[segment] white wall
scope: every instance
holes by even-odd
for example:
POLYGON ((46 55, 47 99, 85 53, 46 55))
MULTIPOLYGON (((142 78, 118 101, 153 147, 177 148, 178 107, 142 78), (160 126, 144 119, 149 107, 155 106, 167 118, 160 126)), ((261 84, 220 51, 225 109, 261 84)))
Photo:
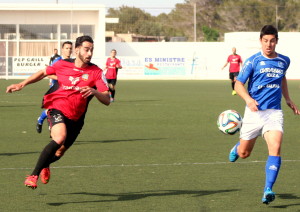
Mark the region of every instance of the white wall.
MULTIPOLYGON (((225 42, 199 42, 195 43, 191 42, 170 42, 148 43, 106 43, 106 56, 108 57, 112 48, 118 50, 118 57, 122 60, 123 69, 119 71, 119 79, 228 79, 228 67, 222 71, 221 69, 226 62, 228 56, 231 52, 232 47, 237 47, 237 53, 241 55, 244 61, 250 56, 260 51, 259 32, 239 32, 235 33, 225 33, 225 42), (150 62, 159 70, 149 69, 150 62), (176 63, 172 58, 180 58, 181 63, 176 63), (165 60, 165 62, 157 62, 157 60, 165 60), (174 70, 172 74, 172 69, 174 70)), ((300 46, 300 33, 279 33, 279 42, 277 47, 277 51, 290 57, 291 59, 291 65, 287 73, 288 79, 300 79, 300 73, 298 70, 300 63, 297 51, 300 46)), ((99 66, 104 67, 104 63, 99 66)))

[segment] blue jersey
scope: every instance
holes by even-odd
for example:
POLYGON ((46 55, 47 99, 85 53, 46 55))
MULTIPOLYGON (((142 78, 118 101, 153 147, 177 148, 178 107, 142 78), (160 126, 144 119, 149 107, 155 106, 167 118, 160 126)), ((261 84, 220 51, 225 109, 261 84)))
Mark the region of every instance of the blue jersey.
MULTIPOLYGON (((56 83, 59 81, 52 79, 50 81, 50 87, 53 87, 55 83, 56 83)), ((58 61, 62 59, 62 57, 60 56, 58 57, 52 62, 51 66, 53 66, 53 64, 54 64, 58 61)))
POLYGON ((259 110, 274 109, 281 109, 282 87, 282 79, 285 75, 290 63, 289 57, 279 54, 278 54, 276 58, 268 58, 264 56, 259 52, 246 60, 244 65, 240 73, 236 79, 244 84, 245 84, 248 79, 248 89, 249 95, 259 103, 258 108, 259 110))
POLYGON ((51 66, 57 62, 58 61, 62 59, 62 57, 60 56, 58 57, 52 62, 51 66))

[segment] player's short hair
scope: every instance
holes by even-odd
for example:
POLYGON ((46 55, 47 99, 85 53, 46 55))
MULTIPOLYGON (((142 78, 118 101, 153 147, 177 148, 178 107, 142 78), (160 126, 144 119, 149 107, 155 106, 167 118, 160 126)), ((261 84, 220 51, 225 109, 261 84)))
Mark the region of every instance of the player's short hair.
POLYGON ((64 45, 68 44, 72 45, 74 44, 70 41, 65 41, 64 43, 63 41, 62 48, 64 47, 64 45))
POLYGON ((272 25, 265 25, 261 30, 260 34, 260 38, 261 40, 263 36, 266 35, 275 35, 275 38, 278 39, 278 32, 277 28, 272 25))
POLYGON ((117 52, 116 49, 112 49, 111 52, 115 51, 116 52, 117 52))
POLYGON ((83 36, 81 36, 77 38, 75 44, 75 48, 76 48, 82 45, 82 43, 88 41, 86 42, 94 43, 93 39, 89 36, 85 35, 83 36))

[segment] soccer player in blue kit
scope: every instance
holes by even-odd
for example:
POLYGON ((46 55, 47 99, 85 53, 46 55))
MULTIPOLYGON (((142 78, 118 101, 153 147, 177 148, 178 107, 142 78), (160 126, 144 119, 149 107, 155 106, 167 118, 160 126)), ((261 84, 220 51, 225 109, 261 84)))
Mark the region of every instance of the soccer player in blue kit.
POLYGON ((244 159, 250 156, 258 136, 262 135, 267 144, 269 156, 267 160, 265 169, 266 179, 263 193, 262 202, 268 204, 275 199, 275 194, 272 189, 280 169, 281 161, 280 151, 282 142, 283 132, 283 113, 281 109, 281 102, 282 94, 285 99, 288 106, 293 110, 294 114, 299 115, 300 112, 289 96, 286 76, 286 72, 290 64, 290 58, 278 53, 275 50, 278 40, 278 31, 273 25, 266 25, 261 29, 260 36, 260 41, 262 50, 247 59, 238 77, 235 85, 235 89, 238 94, 246 103, 245 114, 244 113, 243 123, 240 134, 240 140, 231 150, 229 156, 229 161, 234 162, 240 157, 244 159), (248 92, 244 85, 248 80, 248 92))

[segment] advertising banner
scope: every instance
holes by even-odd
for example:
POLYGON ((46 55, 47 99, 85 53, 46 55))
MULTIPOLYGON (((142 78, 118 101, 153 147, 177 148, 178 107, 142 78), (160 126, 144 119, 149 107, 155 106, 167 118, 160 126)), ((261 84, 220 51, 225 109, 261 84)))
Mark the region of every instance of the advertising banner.
POLYGON ((13 57, 13 65, 12 63, 13 76, 29 76, 36 72, 45 68, 49 63, 50 58, 48 57, 13 57))

